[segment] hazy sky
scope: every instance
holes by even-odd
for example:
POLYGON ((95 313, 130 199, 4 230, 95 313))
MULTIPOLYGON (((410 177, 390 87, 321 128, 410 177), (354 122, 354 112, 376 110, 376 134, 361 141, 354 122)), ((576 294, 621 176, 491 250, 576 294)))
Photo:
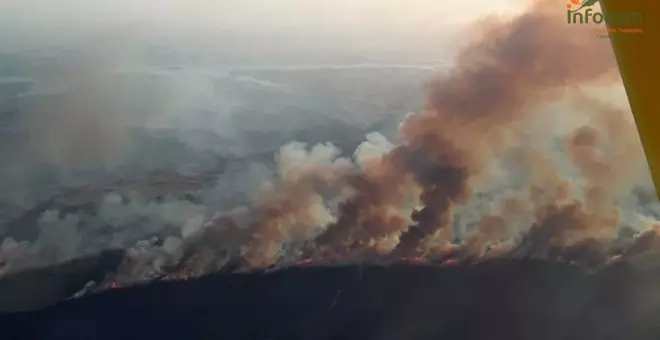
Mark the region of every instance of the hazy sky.
POLYGON ((91 30, 125 30, 133 34, 154 34, 166 32, 170 34, 204 35, 208 37, 227 32, 243 35, 267 36, 281 34, 292 34, 312 36, 341 36, 346 37, 383 36, 397 38, 435 34, 446 35, 457 25, 490 14, 514 11, 521 7, 521 0, 458 1, 438 0, 56 0, 1 0, 0 5, 0 37, 6 45, 29 42, 31 37, 49 40, 66 39, 91 30))
POLYGON ((223 26, 243 27, 281 25, 323 26, 327 24, 348 24, 354 27, 364 26, 376 27, 393 26, 411 29, 415 26, 426 26, 470 20, 494 12, 515 10, 520 4, 519 0, 457 1, 439 0, 228 0, 57 0, 3 0, 0 4, 0 12, 5 22, 59 23, 72 22, 118 22, 135 20, 157 22, 182 23, 200 23, 223 26))

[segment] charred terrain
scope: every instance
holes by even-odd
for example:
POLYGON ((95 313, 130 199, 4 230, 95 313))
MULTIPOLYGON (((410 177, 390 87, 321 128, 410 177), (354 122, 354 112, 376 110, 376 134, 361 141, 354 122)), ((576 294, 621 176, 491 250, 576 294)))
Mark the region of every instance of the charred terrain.
POLYGON ((39 309, 70 297, 83 290, 89 282, 101 282, 109 272, 116 271, 124 257, 124 250, 109 250, 97 255, 72 260, 59 265, 50 266, 45 268, 34 268, 0 278, 0 313, 39 309))
POLYGON ((219 274, 183 281, 159 282, 108 291, 62 302, 44 310, 3 315, 0 319, 4 339, 310 339, 581 339, 655 339, 659 338, 660 299, 654 290, 660 282, 660 270, 644 270, 624 262, 590 273, 575 266, 535 260, 494 260, 472 265, 441 267, 408 264, 319 267, 297 267, 271 273, 219 274))

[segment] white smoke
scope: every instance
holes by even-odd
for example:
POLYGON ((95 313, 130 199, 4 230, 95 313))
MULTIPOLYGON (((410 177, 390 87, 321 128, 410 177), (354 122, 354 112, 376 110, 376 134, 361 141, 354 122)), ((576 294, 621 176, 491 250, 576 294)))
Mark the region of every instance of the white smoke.
POLYGON ((364 167, 365 164, 371 161, 376 161, 393 149, 396 146, 390 142, 385 136, 377 132, 373 132, 366 135, 366 140, 358 146, 354 153, 354 158, 358 165, 364 167))

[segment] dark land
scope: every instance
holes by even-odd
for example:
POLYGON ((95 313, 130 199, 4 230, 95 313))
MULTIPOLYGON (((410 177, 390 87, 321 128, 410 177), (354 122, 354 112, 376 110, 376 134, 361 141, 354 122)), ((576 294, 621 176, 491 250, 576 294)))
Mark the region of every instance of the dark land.
POLYGON ((660 279, 660 271, 640 269, 625 263, 610 266, 592 273, 574 266, 535 260, 495 260, 476 264, 446 267, 405 264, 382 266, 295 267, 271 273, 221 273, 185 281, 153 282, 149 284, 111 290, 61 302, 41 310, 1 315, 0 320, 2 340, 32 339, 39 340, 110 339, 288 339, 376 339, 380 340, 397 339, 530 339, 534 340, 567 339, 581 340, 660 339, 660 295, 656 292, 660 279))

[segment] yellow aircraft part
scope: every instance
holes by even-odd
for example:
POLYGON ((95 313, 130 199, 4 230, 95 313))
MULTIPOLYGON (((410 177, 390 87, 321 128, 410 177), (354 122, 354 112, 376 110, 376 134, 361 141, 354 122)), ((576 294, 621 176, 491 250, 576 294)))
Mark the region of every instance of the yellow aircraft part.
POLYGON ((660 134, 660 76, 660 0, 600 0, 600 4, 608 26, 608 30, 613 31, 610 36, 626 91, 649 165, 657 193, 660 193, 660 134), (641 13, 642 18, 641 22, 630 23, 628 27, 621 27, 621 22, 608 18, 613 18, 631 13, 641 13), (613 32, 621 28, 642 28, 640 33, 613 32))

